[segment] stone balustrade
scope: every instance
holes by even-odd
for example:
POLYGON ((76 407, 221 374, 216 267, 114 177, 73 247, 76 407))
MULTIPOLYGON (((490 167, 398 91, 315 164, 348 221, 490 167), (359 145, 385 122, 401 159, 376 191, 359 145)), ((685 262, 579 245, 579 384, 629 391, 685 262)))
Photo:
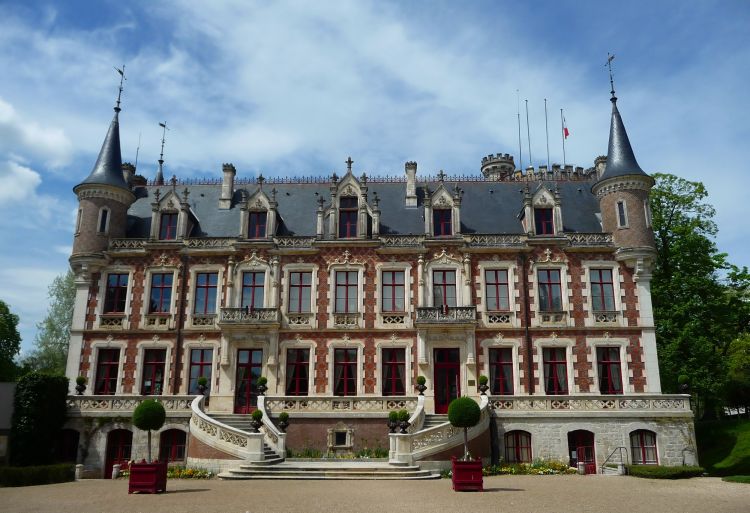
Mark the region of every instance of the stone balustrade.
POLYGON ((222 423, 205 414, 203 410, 205 397, 201 395, 196 397, 191 404, 192 415, 190 421, 190 431, 191 435, 205 444, 230 454, 240 459, 252 461, 264 461, 264 450, 263 445, 265 433, 249 433, 222 423))
POLYGON ((691 415, 689 396, 685 395, 595 395, 536 396, 490 396, 489 401, 491 406, 498 418, 513 416, 542 415, 563 415, 584 413, 588 416, 596 416, 598 412, 605 416, 676 416, 691 415))
POLYGON ((276 415, 283 411, 295 415, 316 417, 321 416, 341 417, 352 416, 372 416, 385 418, 389 411, 403 409, 414 411, 417 407, 418 401, 416 397, 402 396, 372 397, 368 396, 346 397, 283 396, 266 396, 264 400, 264 407, 270 415, 276 415))
POLYGON ((421 307, 417 308, 416 313, 417 313, 415 322, 425 324, 470 324, 476 322, 476 306, 468 306, 466 307, 421 307))
POLYGON ((169 416, 189 415, 191 410, 191 403, 196 396, 172 395, 165 396, 123 395, 70 395, 66 401, 68 416, 115 416, 130 417, 135 408, 145 399, 156 399, 161 402, 169 416))
POLYGON ((280 313, 278 308, 258 308, 254 309, 244 308, 221 308, 219 322, 221 326, 230 326, 272 325, 276 325, 280 323, 280 313))

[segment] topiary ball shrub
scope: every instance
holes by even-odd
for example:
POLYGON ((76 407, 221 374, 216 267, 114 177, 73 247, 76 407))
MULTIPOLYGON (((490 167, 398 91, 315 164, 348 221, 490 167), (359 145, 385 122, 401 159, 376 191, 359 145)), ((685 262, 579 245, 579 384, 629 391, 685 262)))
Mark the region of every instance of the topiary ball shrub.
POLYGON ((402 409, 398 411, 398 418, 399 422, 401 422, 408 421, 410 416, 409 412, 405 409, 402 409))
POLYGON ((448 408, 448 419, 453 426, 467 428, 475 426, 480 420, 481 413, 479 405, 472 399, 468 397, 459 397, 451 402, 448 408))
POLYGON ((263 412, 261 410, 257 409, 252 412, 251 417, 254 421, 261 421, 263 416, 263 412))
POLYGON ((416 378, 416 383, 419 385, 425 385, 426 381, 426 377, 421 375, 416 378))
POLYGON ((256 385, 261 386, 265 386, 267 383, 267 378, 263 376, 259 376, 256 381, 256 385))
POLYGON ((396 410, 394 410, 389 412, 388 418, 390 422, 398 422, 399 418, 399 412, 396 410))
POLYGON ((140 429, 145 430, 158 430, 163 426, 166 418, 166 413, 162 404, 154 399, 147 399, 139 404, 134 411, 133 416, 133 424, 140 429))
POLYGON ((482 386, 487 385, 488 381, 488 377, 484 375, 480 375, 478 379, 478 382, 480 386, 482 386))
POLYGON ((208 379, 204 376, 199 376, 196 381, 197 385, 200 386, 207 386, 208 384, 208 379))
POLYGON ((281 412, 278 417, 278 420, 281 422, 288 422, 289 418, 289 414, 286 412, 281 412))
POLYGON ((76 384, 79 385, 85 385, 87 382, 87 378, 84 376, 80 376, 76 377, 76 384))

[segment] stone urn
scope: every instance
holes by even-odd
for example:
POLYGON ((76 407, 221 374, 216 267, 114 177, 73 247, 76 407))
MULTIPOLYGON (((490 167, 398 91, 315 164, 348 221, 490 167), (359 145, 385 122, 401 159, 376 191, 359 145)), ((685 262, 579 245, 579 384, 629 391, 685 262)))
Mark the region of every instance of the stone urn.
POLYGON ((407 430, 410 426, 410 422, 407 420, 401 420, 399 424, 401 434, 408 434, 407 430))

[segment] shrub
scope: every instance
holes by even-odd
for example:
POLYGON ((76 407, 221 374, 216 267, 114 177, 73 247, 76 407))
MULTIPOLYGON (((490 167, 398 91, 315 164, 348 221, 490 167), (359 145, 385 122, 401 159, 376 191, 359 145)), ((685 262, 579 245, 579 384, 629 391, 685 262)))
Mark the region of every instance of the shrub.
POLYGON ((55 440, 65 421, 66 413, 66 402, 69 381, 66 377, 33 372, 21 378, 17 383, 14 399, 14 409, 11 426, 10 441, 10 464, 16 466, 42 465, 52 463, 53 452, 49 450, 49 444, 39 442, 55 440))
POLYGON ((289 418, 289 414, 286 412, 281 412, 278 417, 279 422, 288 422, 289 418))
POLYGON ((426 382, 426 377, 421 375, 416 378, 416 383, 419 385, 424 385, 426 382))
POLYGON ((160 429, 163 426, 166 419, 166 413, 163 405, 159 402, 153 399, 147 399, 140 403, 133 412, 132 422, 137 428, 148 431, 148 461, 152 461, 151 456, 151 431, 160 429))
POLYGON ((626 467, 629 474, 635 477, 658 479, 681 479, 701 476, 706 469, 696 466, 671 466, 649 465, 627 465, 626 467))
POLYGON ((389 422, 398 422, 399 418, 399 412, 396 410, 392 410, 394 411, 390 411, 388 417, 389 422))
POLYGON ((571 467, 566 463, 554 460, 546 460, 538 459, 531 463, 503 464, 488 466, 483 468, 483 475, 487 476, 500 475, 548 475, 571 474, 577 473, 576 469, 571 467))
POLYGON ((744 475, 737 475, 733 476, 727 476, 722 478, 722 481, 738 483, 750 484, 750 476, 744 475))
POLYGON ((371 448, 366 447, 359 450, 355 453, 355 457, 359 459, 382 458, 387 458, 389 455, 389 450, 381 447, 371 448))
POLYGON ((481 412, 478 404, 472 399, 468 397, 460 397, 450 402, 448 409, 448 419, 453 426, 467 428, 475 426, 480 421, 481 412))
POLYGON ((79 385, 85 385, 87 382, 87 378, 84 376, 80 376, 76 377, 76 384, 79 385))
POLYGON ((13 487, 39 485, 75 481, 75 469, 74 465, 68 464, 57 464, 55 465, 16 467, 0 467, 0 486, 13 487))
POLYGON ((401 422, 408 421, 410 416, 409 412, 406 409, 402 409, 398 411, 398 421, 401 422))
POLYGON ((256 421, 261 421, 263 417, 263 413, 261 410, 257 409, 253 411, 251 415, 252 419, 256 421))
POLYGON ((211 472, 203 469, 187 468, 183 466, 172 466, 167 468, 167 478, 190 479, 210 479, 215 475, 211 472))
POLYGON ((207 386, 208 382, 208 379, 204 376, 199 376, 196 381, 197 385, 200 386, 207 386))
POLYGON ((256 381, 256 385, 261 386, 265 386, 267 383, 267 378, 263 376, 259 376, 256 381))
POLYGON ((483 375, 480 375, 478 379, 478 382, 480 386, 482 386, 487 385, 488 381, 489 381, 487 376, 483 375))

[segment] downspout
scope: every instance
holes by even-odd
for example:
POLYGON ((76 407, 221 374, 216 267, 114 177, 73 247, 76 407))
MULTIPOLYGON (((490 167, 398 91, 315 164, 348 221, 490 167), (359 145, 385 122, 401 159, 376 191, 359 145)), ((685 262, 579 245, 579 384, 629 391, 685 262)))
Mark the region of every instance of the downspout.
POLYGON ((524 323, 527 360, 528 392, 531 396, 534 392, 533 367, 533 349, 530 331, 530 311, 529 304, 528 281, 528 262, 526 254, 521 254, 522 268, 522 275, 520 280, 522 288, 524 315, 524 323))
POLYGON ((180 294, 178 300, 178 305, 176 325, 175 363, 175 368, 172 392, 176 396, 179 392, 179 382, 183 369, 181 369, 181 355, 183 343, 183 327, 184 319, 185 301, 188 285, 187 281, 189 256, 182 254, 181 259, 182 269, 180 283, 181 281, 180 294))

